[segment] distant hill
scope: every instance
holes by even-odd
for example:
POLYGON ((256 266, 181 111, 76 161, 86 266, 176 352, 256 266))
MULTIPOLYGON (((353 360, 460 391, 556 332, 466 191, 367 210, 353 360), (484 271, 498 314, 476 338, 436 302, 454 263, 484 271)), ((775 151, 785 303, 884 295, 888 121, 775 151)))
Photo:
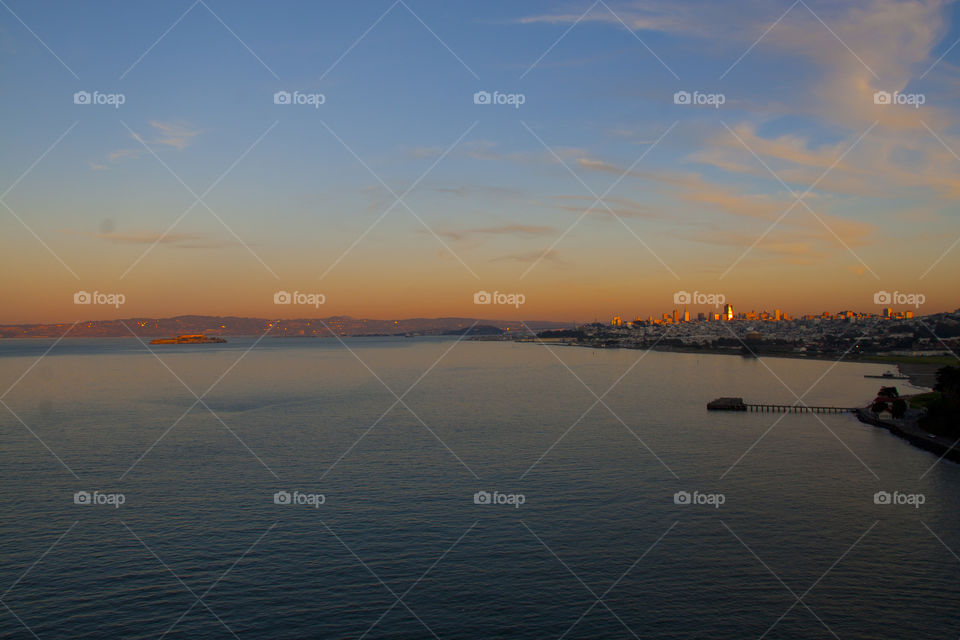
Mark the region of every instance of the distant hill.
MULTIPOLYGON (((515 333, 525 333, 524 325, 518 322, 482 320, 456 317, 442 318, 414 318, 390 320, 354 318, 347 316, 298 319, 271 319, 246 317, 186 315, 169 318, 132 318, 128 319, 78 322, 71 330, 71 323, 0 325, 0 338, 59 338, 69 330, 68 337, 126 337, 132 334, 145 338, 151 338, 185 334, 200 334, 230 336, 269 334, 278 337, 328 337, 334 334, 343 336, 386 335, 455 335, 466 331, 476 324, 471 334, 492 335, 509 330, 515 333)), ((536 331, 569 327, 571 323, 544 321, 524 321, 531 330, 536 331)))
POLYGON ((476 335, 480 336, 501 335, 506 334, 505 330, 495 326, 489 325, 482 325, 478 324, 472 327, 467 327, 463 329, 455 329, 444 332, 444 335, 476 335))

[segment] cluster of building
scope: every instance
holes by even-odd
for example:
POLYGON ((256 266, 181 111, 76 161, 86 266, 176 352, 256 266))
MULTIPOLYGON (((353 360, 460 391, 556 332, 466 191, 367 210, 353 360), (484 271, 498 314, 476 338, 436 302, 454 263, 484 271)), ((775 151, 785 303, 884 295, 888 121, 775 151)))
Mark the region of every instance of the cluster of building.
POLYGON ((752 351, 760 353, 828 354, 833 353, 854 355, 876 353, 899 355, 950 355, 960 349, 960 310, 917 317, 911 312, 894 312, 888 309, 879 314, 848 311, 791 317, 779 311, 735 313, 731 305, 725 304, 721 313, 700 314, 693 320, 687 310, 679 308, 661 318, 641 318, 625 323, 619 316, 611 322, 597 322, 578 326, 574 334, 556 335, 553 339, 592 346, 636 348, 705 348, 742 351, 748 343, 752 351))
MULTIPOLYGON (((663 313, 659 319, 651 315, 646 319, 638 316, 632 321, 624 321, 622 316, 614 316, 610 324, 614 327, 625 327, 663 325, 696 322, 727 322, 737 320, 771 322, 792 322, 796 320, 778 308, 771 313, 765 310, 760 312, 754 311, 735 313, 731 304, 724 303, 721 312, 698 312, 694 318, 686 307, 674 308, 672 313, 663 313)), ((851 311, 840 311, 836 313, 824 312, 818 315, 814 314, 803 315, 795 319, 802 321, 831 320, 842 320, 855 321, 881 317, 894 320, 906 320, 914 318, 914 312, 910 310, 904 311, 896 311, 886 307, 881 314, 875 314, 851 311)))

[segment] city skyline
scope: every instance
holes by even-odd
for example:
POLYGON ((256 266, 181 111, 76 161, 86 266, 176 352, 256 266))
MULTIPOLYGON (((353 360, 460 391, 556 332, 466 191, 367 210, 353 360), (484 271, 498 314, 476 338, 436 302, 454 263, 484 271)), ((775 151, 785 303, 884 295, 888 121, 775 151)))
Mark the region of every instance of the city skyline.
POLYGON ((956 5, 934 1, 902 4, 868 1, 842 7, 815 3, 776 7, 750 2, 734 17, 709 4, 618 3, 558 7, 546 2, 447 12, 423 3, 380 3, 351 8, 294 5, 284 21, 253 5, 124 6, 68 7, 54 15, 26 2, 9 3, 2 79, 23 94, 0 107, 8 131, 0 171, 0 247, 12 276, 0 283, 0 323, 86 320, 93 309, 72 304, 76 291, 122 294, 124 306, 96 308, 98 318, 191 314, 273 316, 275 291, 302 291, 324 296, 323 314, 374 317, 478 316, 470 296, 478 289, 524 295, 527 316, 569 321, 624 312, 623 299, 641 301, 634 313, 653 315, 678 290, 719 292, 746 308, 774 303, 793 315, 818 309, 867 309, 879 290, 924 296, 927 314, 957 308, 955 275, 960 268, 954 205, 960 189, 960 124, 952 99, 958 60, 956 5))

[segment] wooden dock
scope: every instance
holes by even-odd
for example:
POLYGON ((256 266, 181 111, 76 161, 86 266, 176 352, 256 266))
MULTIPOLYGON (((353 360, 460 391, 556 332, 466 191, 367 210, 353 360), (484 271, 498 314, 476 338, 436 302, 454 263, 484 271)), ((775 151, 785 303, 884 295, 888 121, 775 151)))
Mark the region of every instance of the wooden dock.
POLYGON ((742 398, 734 397, 724 397, 713 400, 706 405, 708 410, 763 412, 790 413, 806 413, 833 414, 855 412, 858 408, 819 406, 770 404, 745 403, 742 398))

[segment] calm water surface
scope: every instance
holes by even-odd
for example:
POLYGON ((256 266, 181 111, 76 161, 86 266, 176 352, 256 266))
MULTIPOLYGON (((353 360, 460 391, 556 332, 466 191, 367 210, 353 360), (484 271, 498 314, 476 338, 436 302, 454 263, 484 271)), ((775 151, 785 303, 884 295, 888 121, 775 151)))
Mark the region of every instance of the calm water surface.
POLYGON ((960 468, 845 415, 722 414, 706 412, 705 402, 722 394, 786 405, 805 393, 808 404, 852 406, 872 399, 879 381, 862 377, 885 366, 574 348, 432 339, 365 338, 346 341, 267 339, 236 338, 224 345, 155 347, 161 362, 135 340, 64 340, 34 366, 53 341, 0 341, 0 392, 12 386, 0 406, 0 593, 0 637, 25 638, 415 638, 957 638, 960 613, 960 468), (77 491, 123 494, 123 506, 73 504, 77 491), (874 504, 879 490, 924 495, 923 506, 874 504), (324 505, 274 504, 279 491, 324 495, 324 505), (522 496, 523 505, 473 503, 477 491, 522 496), (722 497, 723 505, 674 503, 677 491, 722 497))

